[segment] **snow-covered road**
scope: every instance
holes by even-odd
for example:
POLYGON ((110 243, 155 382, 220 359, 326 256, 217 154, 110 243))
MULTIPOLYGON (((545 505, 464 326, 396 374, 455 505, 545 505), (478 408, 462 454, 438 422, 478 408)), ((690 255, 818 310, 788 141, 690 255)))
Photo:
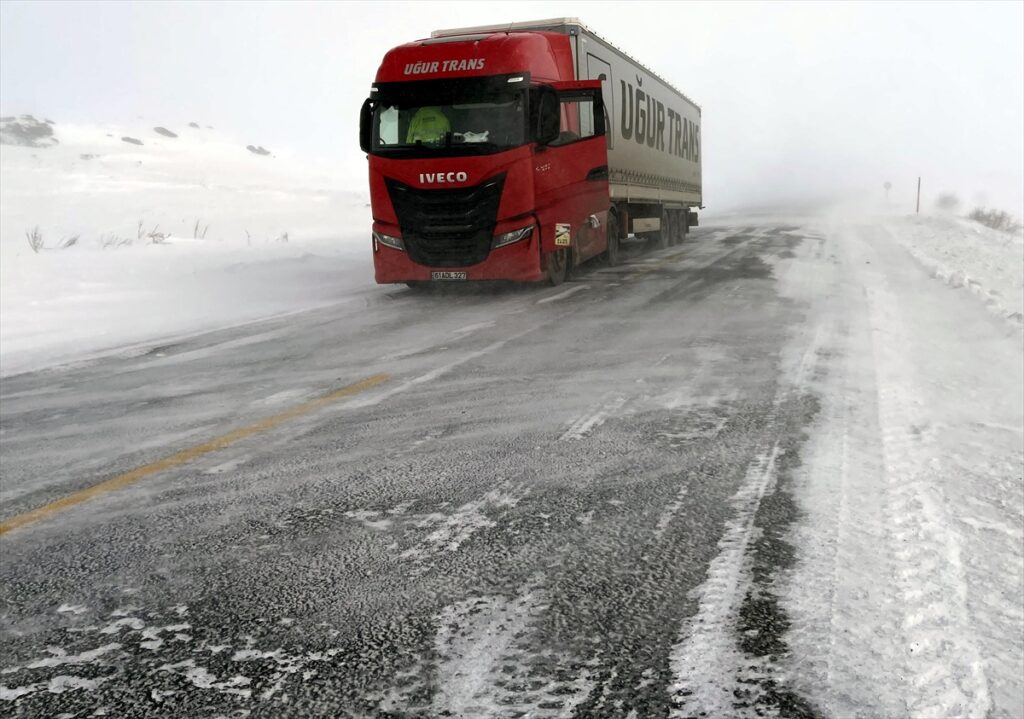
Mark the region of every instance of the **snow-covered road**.
POLYGON ((748 218, 698 230, 679 248, 632 256, 621 268, 587 267, 563 288, 458 288, 430 293, 378 287, 308 311, 2 380, 0 415, 3 468, 0 550, 0 711, 17 716, 690 717, 798 716, 1017 717, 1024 715, 1024 491, 1024 352, 1012 298, 992 304, 928 266, 905 223, 829 216, 799 219, 748 218))

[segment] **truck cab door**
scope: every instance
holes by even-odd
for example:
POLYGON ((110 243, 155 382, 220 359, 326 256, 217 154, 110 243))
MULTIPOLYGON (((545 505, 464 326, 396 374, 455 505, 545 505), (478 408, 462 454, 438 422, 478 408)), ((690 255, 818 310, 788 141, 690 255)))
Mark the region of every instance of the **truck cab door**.
POLYGON ((605 251, 605 226, 609 207, 608 166, 606 135, 606 116, 602 100, 600 81, 589 81, 553 83, 559 107, 559 134, 553 141, 536 146, 534 158, 537 212, 543 227, 554 227, 554 246, 542 241, 542 248, 548 252, 571 243, 576 260, 581 262, 605 251))

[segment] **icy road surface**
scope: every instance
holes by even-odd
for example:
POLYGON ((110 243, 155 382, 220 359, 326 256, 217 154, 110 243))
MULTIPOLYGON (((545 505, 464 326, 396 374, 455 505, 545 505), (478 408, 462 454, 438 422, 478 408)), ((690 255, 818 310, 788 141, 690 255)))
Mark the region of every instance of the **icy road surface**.
POLYGON ((1024 714, 1022 642, 1022 358, 1020 323, 935 276, 880 222, 759 220, 698 230, 681 248, 632 256, 621 268, 590 267, 562 288, 455 289, 426 295, 402 288, 358 289, 366 298, 72 366, 5 378, 2 385, 2 524, 0 576, 0 715, 23 717, 748 717, 1018 717, 1024 714))

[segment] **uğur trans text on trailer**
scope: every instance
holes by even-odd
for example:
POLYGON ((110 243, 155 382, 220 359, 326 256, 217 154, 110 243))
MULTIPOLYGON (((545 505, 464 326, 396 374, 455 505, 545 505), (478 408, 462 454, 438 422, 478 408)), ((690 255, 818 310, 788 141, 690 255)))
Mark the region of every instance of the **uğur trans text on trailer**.
POLYGON ((662 247, 681 240, 698 219, 692 209, 702 207, 700 108, 671 85, 571 17, 506 25, 434 31, 431 37, 394 48, 385 55, 360 117, 360 143, 368 157, 373 222, 372 235, 376 281, 382 283, 418 284, 449 280, 563 281, 571 267, 603 253, 611 264, 618 262, 620 241, 632 233, 662 247))

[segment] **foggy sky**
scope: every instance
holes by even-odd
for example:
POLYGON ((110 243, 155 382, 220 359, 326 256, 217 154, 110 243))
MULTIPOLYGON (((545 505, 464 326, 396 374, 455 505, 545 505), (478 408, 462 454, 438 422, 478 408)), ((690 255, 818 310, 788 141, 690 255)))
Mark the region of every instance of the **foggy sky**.
POLYGON ((925 205, 941 190, 955 191, 969 204, 988 203, 1022 214, 1024 207, 1024 3, 698 4, 617 2, 301 3, 5 2, 0 5, 0 110, 5 114, 34 113, 62 122, 150 123, 171 126, 197 121, 235 134, 241 141, 330 160, 356 190, 365 186, 365 160, 358 148, 357 117, 379 61, 387 49, 443 27, 575 16, 677 86, 701 105, 705 203, 713 209, 792 203, 850 193, 880 198, 884 181, 892 181, 895 198, 910 201, 917 175, 923 175, 925 205))

